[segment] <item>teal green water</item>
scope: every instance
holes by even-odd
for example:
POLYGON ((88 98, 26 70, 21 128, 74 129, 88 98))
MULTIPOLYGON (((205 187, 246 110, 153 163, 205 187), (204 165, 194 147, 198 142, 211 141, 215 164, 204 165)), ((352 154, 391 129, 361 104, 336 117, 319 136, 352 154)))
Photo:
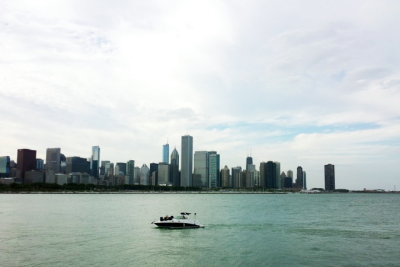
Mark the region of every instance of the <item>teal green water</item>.
POLYGON ((310 195, 293 194, 279 195, 177 194, 98 194, 6 195, 0 196, 0 266, 173 266, 333 266, 400 265, 400 195, 386 194, 332 194, 310 195), (161 216, 175 214, 181 211, 198 212, 198 219, 207 227, 203 229, 169 230, 155 228, 150 222, 161 216))

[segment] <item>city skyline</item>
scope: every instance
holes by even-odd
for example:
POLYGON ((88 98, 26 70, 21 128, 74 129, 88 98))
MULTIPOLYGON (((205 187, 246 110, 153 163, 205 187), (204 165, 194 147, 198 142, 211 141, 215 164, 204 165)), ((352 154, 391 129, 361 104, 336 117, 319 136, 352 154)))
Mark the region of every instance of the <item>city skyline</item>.
POLYGON ((15 159, 17 148, 34 148, 42 159, 46 159, 46 149, 61 147, 64 155, 90 157, 90 146, 101 146, 101 158, 116 162, 136 159, 139 167, 160 158, 160 145, 166 141, 180 152, 180 136, 188 133, 195 137, 194 151, 217 151, 221 156, 221 166, 244 166, 244 157, 251 155, 257 167, 261 161, 280 161, 282 170, 293 169, 300 165, 306 169, 308 186, 323 187, 324 164, 335 163, 336 184, 346 188, 400 188, 398 162, 400 150, 400 107, 400 59, 397 52, 400 42, 397 27, 400 23, 400 4, 396 1, 291 1, 283 3, 271 1, 252 1, 248 2, 214 1, 191 2, 171 1, 167 3, 124 1, 100 4, 96 1, 50 1, 32 2, 6 1, 0 10, 0 36, 3 43, 0 58, 0 111, 2 118, 0 156, 8 155, 15 159))

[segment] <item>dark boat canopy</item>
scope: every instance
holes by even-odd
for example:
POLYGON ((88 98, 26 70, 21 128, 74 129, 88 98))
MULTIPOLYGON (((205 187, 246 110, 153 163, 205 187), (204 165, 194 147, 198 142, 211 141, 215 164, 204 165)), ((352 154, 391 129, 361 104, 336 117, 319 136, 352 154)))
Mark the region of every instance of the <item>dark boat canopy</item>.
POLYGON ((190 215, 192 213, 186 212, 181 212, 181 215, 190 215))

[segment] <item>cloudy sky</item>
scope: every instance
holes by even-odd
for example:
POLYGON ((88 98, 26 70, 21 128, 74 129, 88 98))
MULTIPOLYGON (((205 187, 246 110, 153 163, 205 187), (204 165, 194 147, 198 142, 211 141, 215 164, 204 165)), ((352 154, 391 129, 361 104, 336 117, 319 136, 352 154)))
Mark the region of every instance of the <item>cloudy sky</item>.
POLYGON ((216 1, 106 1, 101 0, 73 1, 1 1, 0 5, 0 155, 9 155, 15 160, 17 148, 34 148, 43 159, 47 147, 60 147, 66 156, 90 156, 92 145, 101 145, 101 160, 122 161, 134 159, 137 165, 161 160, 162 145, 168 140, 172 150, 175 146, 180 152, 180 136, 187 134, 194 136, 194 150, 217 150, 221 155, 221 166, 244 166, 246 156, 251 153, 256 163, 271 160, 281 162, 281 170, 295 169, 299 164, 306 170, 309 187, 323 187, 323 164, 335 163, 337 188, 369 188, 400 189, 400 1, 360 1, 216 1))

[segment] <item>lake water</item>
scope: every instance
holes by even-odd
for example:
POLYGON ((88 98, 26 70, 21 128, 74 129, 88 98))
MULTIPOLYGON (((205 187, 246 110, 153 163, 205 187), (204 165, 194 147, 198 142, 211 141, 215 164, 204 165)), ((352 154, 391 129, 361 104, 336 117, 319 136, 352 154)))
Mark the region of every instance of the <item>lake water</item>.
POLYGON ((400 194, 317 194, 313 195, 287 194, 106 194, 1 194, 0 199, 0 266, 127 266, 275 266, 364 266, 369 265, 400 266, 400 194), (150 223, 161 216, 176 214, 182 211, 197 212, 197 219, 207 227, 200 229, 169 230, 156 228, 150 223))

